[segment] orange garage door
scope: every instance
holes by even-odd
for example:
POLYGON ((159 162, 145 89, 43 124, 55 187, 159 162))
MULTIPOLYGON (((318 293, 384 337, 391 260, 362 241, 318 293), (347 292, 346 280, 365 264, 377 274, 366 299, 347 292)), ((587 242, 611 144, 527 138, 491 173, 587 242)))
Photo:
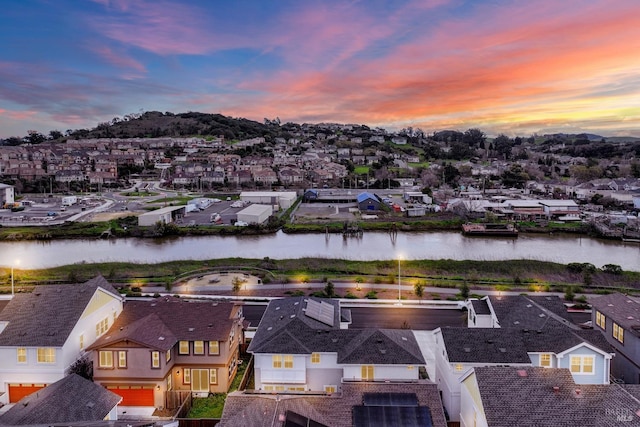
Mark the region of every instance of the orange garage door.
POLYGON ((122 406, 154 406, 154 391, 152 386, 115 386, 111 387, 106 387, 111 391, 123 397, 123 401, 119 404, 122 406))
POLYGON ((44 384, 9 384, 8 388, 9 392, 9 399, 10 403, 15 403, 24 397, 40 389, 44 388, 44 384))

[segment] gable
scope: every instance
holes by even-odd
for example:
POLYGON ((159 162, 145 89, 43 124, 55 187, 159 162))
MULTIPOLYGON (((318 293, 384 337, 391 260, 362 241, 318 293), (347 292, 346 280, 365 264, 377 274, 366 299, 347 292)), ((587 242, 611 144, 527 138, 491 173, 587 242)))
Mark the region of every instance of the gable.
POLYGON ((110 294, 99 288, 98 288, 89 302, 86 307, 80 318, 82 319, 87 317, 113 302, 117 300, 116 297, 110 294))
POLYGON ((611 358, 610 355, 595 347, 589 344, 590 343, 583 342, 560 353, 558 353, 558 357, 564 357, 572 355, 587 355, 602 356, 607 358, 611 358))

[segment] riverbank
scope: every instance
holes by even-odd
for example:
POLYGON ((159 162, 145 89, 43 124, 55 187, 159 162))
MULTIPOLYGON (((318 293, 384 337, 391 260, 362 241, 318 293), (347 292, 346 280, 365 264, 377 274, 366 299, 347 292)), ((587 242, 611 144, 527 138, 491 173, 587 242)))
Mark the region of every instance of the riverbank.
MULTIPOLYGON (((575 292, 605 290, 640 290, 640 272, 623 271, 613 268, 602 270, 591 265, 574 263, 567 265, 549 262, 525 260, 498 261, 410 260, 400 261, 358 261, 338 259, 310 258, 274 260, 270 258, 256 259, 234 258, 224 258, 201 261, 192 260, 174 261, 155 264, 143 264, 116 262, 67 265, 53 268, 28 270, 14 269, 14 286, 17 291, 29 291, 34 285, 57 283, 77 283, 85 281, 99 274, 104 276, 110 283, 127 291, 142 292, 145 287, 158 287, 168 290, 183 283, 186 279, 216 272, 241 272, 257 277, 264 284, 300 284, 315 283, 326 284, 330 282, 370 283, 383 286, 395 286, 399 278, 404 286, 454 288, 467 286, 471 288, 489 288, 506 291, 517 289, 530 292, 543 291, 564 292, 567 286, 573 287, 575 292)), ((0 275, 3 280, 0 292, 10 293, 10 268, 1 268, 0 275)))

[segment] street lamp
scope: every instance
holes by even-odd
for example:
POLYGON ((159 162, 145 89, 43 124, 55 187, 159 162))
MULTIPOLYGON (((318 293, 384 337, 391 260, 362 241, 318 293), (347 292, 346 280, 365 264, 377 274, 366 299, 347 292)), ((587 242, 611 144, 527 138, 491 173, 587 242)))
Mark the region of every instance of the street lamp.
POLYGON ((13 297, 14 295, 14 265, 19 265, 20 261, 19 260, 15 260, 15 261, 11 266, 11 293, 13 297))
POLYGON ((401 257, 398 257, 398 304, 402 303, 401 302, 401 257))

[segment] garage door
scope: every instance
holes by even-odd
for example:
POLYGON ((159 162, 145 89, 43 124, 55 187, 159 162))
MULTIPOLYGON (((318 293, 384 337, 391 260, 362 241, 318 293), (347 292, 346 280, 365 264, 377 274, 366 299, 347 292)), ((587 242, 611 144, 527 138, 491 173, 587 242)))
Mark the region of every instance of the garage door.
POLYGON ((154 406, 154 391, 152 386, 108 386, 107 389, 121 396, 124 400, 119 404, 122 406, 154 406))
POLYGON ((15 403, 24 397, 34 392, 44 388, 44 384, 9 384, 8 388, 9 392, 9 399, 10 403, 15 403))

